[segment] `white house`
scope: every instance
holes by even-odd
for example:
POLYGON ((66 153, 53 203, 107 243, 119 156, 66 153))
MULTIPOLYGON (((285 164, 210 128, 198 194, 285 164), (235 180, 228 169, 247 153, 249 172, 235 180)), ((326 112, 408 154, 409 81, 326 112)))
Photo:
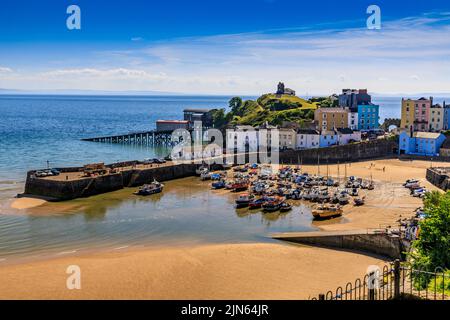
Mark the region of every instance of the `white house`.
POLYGON ((444 108, 440 105, 438 104, 431 107, 429 113, 429 131, 436 132, 443 130, 444 126, 444 108))
POLYGON ((318 131, 317 130, 307 129, 299 129, 297 132, 297 139, 296 148, 299 149, 306 149, 319 148, 320 144, 320 135, 318 131))
POLYGON ((344 145, 348 144, 352 142, 360 142, 361 140, 361 133, 360 131, 356 131, 349 128, 344 128, 342 129, 337 129, 336 131, 338 135, 338 144, 340 145, 344 145))
POLYGON ((279 131, 279 140, 280 148, 285 149, 296 149, 296 146, 297 134, 295 130, 288 128, 280 128, 279 131))
POLYGON ((358 130, 358 112, 353 112, 349 111, 348 116, 348 125, 350 129, 354 130, 358 130))
POLYGON ((254 127, 250 126, 237 126, 233 129, 227 129, 227 148, 236 150, 239 152, 246 152, 247 150, 250 152, 256 152, 258 149, 258 131, 254 127))

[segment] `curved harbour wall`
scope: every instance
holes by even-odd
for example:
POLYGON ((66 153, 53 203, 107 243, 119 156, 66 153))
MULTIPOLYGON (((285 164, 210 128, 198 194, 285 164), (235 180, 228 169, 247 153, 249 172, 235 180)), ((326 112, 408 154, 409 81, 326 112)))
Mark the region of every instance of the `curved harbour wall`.
MULTIPOLYGON (((43 197, 55 201, 69 200, 82 197, 86 197, 99 194, 118 190, 127 187, 133 187, 142 185, 151 182, 155 179, 159 181, 166 181, 191 176, 195 174, 195 168, 198 166, 194 164, 180 164, 176 165, 156 167, 145 169, 136 169, 124 170, 118 173, 66 181, 54 180, 35 177, 35 171, 28 171, 24 194, 43 197)), ((82 168, 60 168, 61 173, 68 172, 77 172, 82 171, 82 168)), ((107 167, 117 167, 116 163, 107 167)))

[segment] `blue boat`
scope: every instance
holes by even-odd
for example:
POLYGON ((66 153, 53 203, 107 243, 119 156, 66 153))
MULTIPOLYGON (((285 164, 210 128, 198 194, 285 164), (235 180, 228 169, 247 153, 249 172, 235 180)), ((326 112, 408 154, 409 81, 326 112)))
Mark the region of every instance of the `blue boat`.
POLYGON ((226 184, 224 180, 220 180, 220 181, 213 182, 212 184, 212 188, 215 189, 220 189, 225 188, 225 184, 226 184))

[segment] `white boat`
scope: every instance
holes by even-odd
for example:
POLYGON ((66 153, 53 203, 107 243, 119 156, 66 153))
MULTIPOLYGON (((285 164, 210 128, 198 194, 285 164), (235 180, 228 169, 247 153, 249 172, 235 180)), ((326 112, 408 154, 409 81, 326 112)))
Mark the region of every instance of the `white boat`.
POLYGON ((209 172, 209 170, 207 166, 202 165, 201 167, 200 165, 200 167, 196 169, 195 173, 200 176, 201 174, 205 172, 209 172))

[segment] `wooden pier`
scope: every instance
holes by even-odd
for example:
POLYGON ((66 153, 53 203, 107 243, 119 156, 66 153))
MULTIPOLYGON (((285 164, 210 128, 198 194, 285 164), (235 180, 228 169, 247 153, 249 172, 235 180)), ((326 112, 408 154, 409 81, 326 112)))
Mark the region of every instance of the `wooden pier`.
POLYGON ((85 138, 81 141, 99 142, 104 143, 110 143, 133 144, 145 145, 160 146, 172 146, 173 144, 171 139, 172 131, 159 131, 153 130, 151 131, 139 132, 135 132, 126 134, 118 135, 97 137, 91 138, 85 138))

